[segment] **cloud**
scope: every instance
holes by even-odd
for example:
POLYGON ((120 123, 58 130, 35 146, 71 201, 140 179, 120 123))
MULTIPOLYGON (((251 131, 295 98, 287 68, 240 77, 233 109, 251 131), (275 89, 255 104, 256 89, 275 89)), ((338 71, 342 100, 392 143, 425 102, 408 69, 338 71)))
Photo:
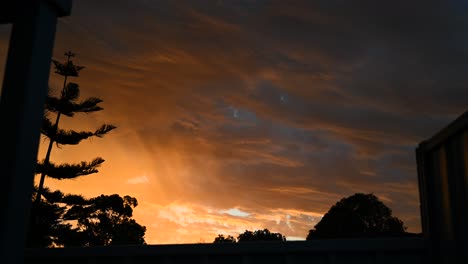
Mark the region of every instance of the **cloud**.
POLYGON ((137 177, 128 179, 127 182, 127 183, 132 184, 141 184, 148 183, 150 181, 148 177, 145 175, 144 175, 137 177))
POLYGON ((315 213, 304 211, 280 209, 250 212, 247 216, 241 209, 233 208, 227 210, 214 207, 207 205, 173 202, 166 205, 144 202, 140 204, 141 208, 135 211, 136 216, 140 216, 142 210, 146 210, 150 212, 151 217, 142 217, 143 223, 151 227, 155 232, 148 238, 149 243, 167 243, 171 244, 204 242, 211 243, 218 234, 231 235, 235 237, 247 230, 252 231, 267 228, 273 232, 279 232, 289 237, 293 237, 304 240, 309 229, 320 219, 321 215, 315 213))
POLYGON ((236 208, 230 208, 232 209, 225 210, 221 210, 220 213, 224 214, 228 214, 232 216, 246 217, 250 215, 250 213, 242 211, 236 208))

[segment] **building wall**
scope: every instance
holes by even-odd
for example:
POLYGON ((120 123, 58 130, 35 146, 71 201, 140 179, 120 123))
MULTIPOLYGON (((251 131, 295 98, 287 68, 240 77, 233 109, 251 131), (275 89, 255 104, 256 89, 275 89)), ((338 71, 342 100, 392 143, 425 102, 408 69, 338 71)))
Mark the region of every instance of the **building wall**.
POLYGON ((468 111, 439 131, 432 137, 420 143, 416 150, 421 208, 422 225, 425 238, 431 241, 429 251, 435 263, 452 264, 456 258, 457 263, 468 263, 468 217, 468 119, 468 111))

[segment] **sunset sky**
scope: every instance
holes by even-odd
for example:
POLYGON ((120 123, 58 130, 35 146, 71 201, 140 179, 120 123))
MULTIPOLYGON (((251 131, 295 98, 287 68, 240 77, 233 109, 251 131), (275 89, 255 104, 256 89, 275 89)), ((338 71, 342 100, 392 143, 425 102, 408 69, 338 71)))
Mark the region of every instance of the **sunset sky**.
MULTIPOLYGON (((95 96, 103 99, 104 111, 62 120, 62 128, 93 130, 103 123, 111 123, 119 127, 102 138, 94 138, 79 145, 53 149, 51 159, 55 163, 89 161, 98 156, 106 160, 97 173, 73 180, 45 180, 45 186, 68 193, 80 193, 88 197, 104 194, 131 195, 140 202, 134 211, 134 219, 147 227, 146 242, 152 244, 212 242, 218 233, 236 236, 243 231, 267 228, 273 232, 280 232, 290 240, 302 240, 325 212, 340 199, 358 192, 374 193, 404 222, 410 232, 421 232, 415 152, 417 144, 434 134, 468 109, 468 22, 466 1, 343 1, 327 0, 319 1, 215 0, 211 1, 91 0, 74 0, 71 16, 59 19, 53 58, 63 61, 65 52, 70 50, 76 53, 75 63, 86 67, 74 81, 81 85, 82 97, 95 96)), ((0 68, 3 75, 10 25, 0 25, 0 68)), ((51 71, 50 86, 58 91, 63 80, 51 71)), ((41 138, 40 160, 44 157, 47 140, 41 138)))

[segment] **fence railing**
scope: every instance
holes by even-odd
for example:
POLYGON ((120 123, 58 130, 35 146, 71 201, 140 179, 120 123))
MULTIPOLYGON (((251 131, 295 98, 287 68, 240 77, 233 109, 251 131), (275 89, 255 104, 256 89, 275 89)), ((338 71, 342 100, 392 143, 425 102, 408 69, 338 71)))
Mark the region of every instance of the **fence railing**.
POLYGON ((258 263, 279 264, 297 264, 301 263, 324 264, 347 264, 351 263, 368 264, 388 264, 392 263, 401 264, 412 264, 427 263, 426 254, 427 241, 419 237, 402 238, 349 239, 318 240, 314 241, 264 242, 253 242, 229 244, 191 244, 169 245, 119 246, 76 248, 26 249, 26 264, 47 263, 99 263, 126 264, 133 263, 137 264, 150 263, 179 264, 209 264, 213 263, 242 264, 258 263))

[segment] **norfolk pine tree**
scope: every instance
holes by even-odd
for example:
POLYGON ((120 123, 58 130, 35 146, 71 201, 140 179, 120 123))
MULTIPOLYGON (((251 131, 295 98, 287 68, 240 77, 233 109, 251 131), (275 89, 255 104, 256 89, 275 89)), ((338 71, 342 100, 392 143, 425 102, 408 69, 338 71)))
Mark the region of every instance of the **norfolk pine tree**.
POLYGON ((63 63, 53 59, 56 74, 63 76, 63 86, 59 96, 55 96, 49 91, 45 106, 45 111, 41 133, 48 138, 49 142, 46 155, 43 161, 38 161, 36 168, 36 174, 40 174, 39 184, 36 194, 34 207, 38 208, 41 198, 44 186, 45 176, 56 179, 70 179, 91 174, 98 172, 97 168, 104 162, 104 158, 98 157, 94 158, 91 162, 82 161, 76 164, 55 164, 49 160, 54 142, 57 146, 64 145, 77 145, 83 140, 92 137, 101 137, 117 127, 109 124, 104 124, 94 131, 84 131, 64 130, 59 128, 59 123, 61 116, 72 117, 77 113, 89 113, 104 110, 99 104, 104 101, 96 97, 90 97, 83 100, 79 101, 80 92, 79 85, 73 82, 67 82, 70 77, 78 77, 80 71, 85 67, 74 64, 71 58, 76 55, 69 51, 65 53, 67 60, 63 63), (49 119, 50 113, 55 113, 55 123, 49 119))

